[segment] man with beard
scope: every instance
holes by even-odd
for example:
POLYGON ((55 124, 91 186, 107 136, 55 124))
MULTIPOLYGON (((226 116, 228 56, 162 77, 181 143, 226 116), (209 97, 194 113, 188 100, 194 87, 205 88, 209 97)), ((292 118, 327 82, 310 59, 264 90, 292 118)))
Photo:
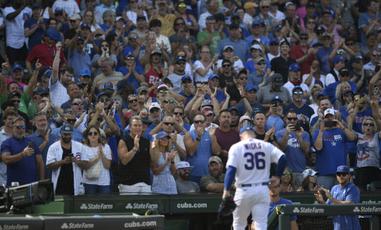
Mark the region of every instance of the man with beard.
POLYGON ((13 121, 13 125, 12 136, 4 141, 1 146, 1 155, 2 160, 7 166, 7 185, 10 186, 12 182, 19 182, 20 185, 26 184, 34 182, 38 180, 44 179, 45 174, 44 169, 42 157, 38 147, 34 145, 30 138, 25 136, 25 131, 26 127, 24 119, 20 116, 17 116, 13 121))
POLYGON ((202 191, 217 193, 222 193, 223 191, 225 174, 223 172, 223 163, 221 159, 217 156, 213 156, 208 159, 209 166, 209 175, 201 177, 200 186, 202 191))
POLYGON ((48 150, 46 162, 47 168, 52 171, 51 179, 54 187, 54 191, 56 195, 81 195, 84 191, 82 185, 82 169, 86 169, 88 166, 88 161, 81 161, 81 155, 86 154, 86 147, 80 143, 76 141, 72 140, 73 127, 69 124, 64 124, 61 128, 60 135, 61 133, 61 139, 51 145, 48 150))
POLYGON ((176 164, 177 173, 176 184, 178 194, 187 193, 193 193, 200 192, 200 188, 198 184, 195 182, 189 180, 190 173, 192 169, 192 166, 186 161, 181 161, 176 164))
POLYGON ((239 134, 236 130, 231 128, 231 115, 230 111, 226 110, 221 110, 218 118, 219 122, 219 127, 217 128, 216 129, 215 133, 217 141, 221 148, 221 150, 220 155, 224 163, 225 161, 226 163, 228 156, 228 152, 231 146, 239 141, 239 134))
POLYGON ((282 77, 283 76, 278 73, 276 73, 271 76, 270 84, 260 88, 257 93, 257 98, 258 102, 262 104, 265 107, 270 107, 270 104, 273 99, 277 96, 287 105, 291 102, 291 98, 289 93, 286 88, 283 87, 283 82, 282 77))
POLYGON ((299 115, 304 115, 302 116, 308 118, 307 121, 309 121, 309 120, 314 113, 313 109, 308 105, 306 103, 304 99, 304 93, 303 89, 299 86, 295 86, 292 90, 292 103, 284 109, 287 112, 292 110, 295 111, 299 118, 302 117, 299 115))
POLYGON ((42 112, 40 112, 35 116, 34 121, 34 125, 36 128, 36 130, 33 134, 29 136, 34 144, 38 147, 42 155, 42 158, 45 165, 47 154, 47 153, 49 146, 53 144, 53 139, 51 135, 50 136, 51 131, 49 127, 48 126, 48 118, 46 113, 42 112))
POLYGON ((289 80, 282 86, 287 89, 290 95, 292 94, 292 92, 293 88, 297 87, 297 86, 302 88, 303 92, 306 97, 309 93, 309 87, 304 83, 302 83, 300 68, 299 64, 295 63, 294 63, 289 66, 288 78, 289 80))
POLYGON ((177 93, 179 94, 181 92, 181 88, 182 78, 186 77, 187 75, 185 71, 186 61, 185 57, 183 56, 177 56, 175 62, 174 67, 174 71, 173 73, 168 75, 167 77, 171 82, 173 85, 173 86, 172 90, 177 93))

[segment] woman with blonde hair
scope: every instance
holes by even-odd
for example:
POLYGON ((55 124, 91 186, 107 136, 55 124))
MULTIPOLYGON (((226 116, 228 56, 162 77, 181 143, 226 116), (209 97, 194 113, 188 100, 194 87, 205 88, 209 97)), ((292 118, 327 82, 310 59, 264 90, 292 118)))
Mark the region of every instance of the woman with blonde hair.
POLYGON ((357 161, 355 171, 355 184, 362 190, 366 190, 368 184, 381 179, 380 164, 380 143, 381 133, 373 117, 367 117, 363 119, 362 126, 362 134, 357 134, 357 153, 356 151, 357 161))
POLYGON ((169 150, 172 145, 170 139, 170 135, 164 131, 162 131, 156 134, 154 142, 151 149, 151 156, 153 177, 152 186, 151 188, 153 192, 161 194, 177 194, 176 182, 173 175, 175 174, 176 170, 174 159, 177 153, 175 150, 169 150))
POLYGON ((343 95, 347 92, 352 90, 351 87, 351 86, 348 81, 343 81, 337 85, 335 95, 336 99, 335 104, 335 108, 339 109, 341 107, 346 105, 343 95))
POLYGON ((101 134, 101 130, 95 126, 89 126, 84 132, 84 144, 88 147, 88 151, 84 155, 84 160, 89 162, 83 174, 83 181, 85 189, 85 194, 108 194, 111 192, 110 183, 110 169, 112 157, 111 149, 109 145, 105 143, 105 141, 101 134))

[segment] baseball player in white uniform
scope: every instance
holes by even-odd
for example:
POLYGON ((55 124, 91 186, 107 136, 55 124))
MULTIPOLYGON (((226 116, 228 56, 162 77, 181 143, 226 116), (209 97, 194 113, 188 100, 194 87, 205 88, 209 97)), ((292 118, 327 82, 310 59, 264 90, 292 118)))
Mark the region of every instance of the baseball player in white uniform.
POLYGON ((251 127, 244 127, 240 129, 240 137, 241 141, 233 145, 229 150, 228 159, 226 166, 227 170, 225 175, 223 199, 230 196, 230 189, 234 179, 235 179, 236 190, 234 198, 234 201, 237 206, 233 213, 233 230, 244 230, 247 224, 247 218, 251 212, 253 221, 252 226, 257 230, 267 230, 267 218, 270 202, 268 185, 270 176, 270 167, 271 163, 278 163, 276 175, 271 178, 270 183, 279 183, 281 174, 282 175, 287 163, 284 153, 272 144, 254 138, 254 129, 251 127))

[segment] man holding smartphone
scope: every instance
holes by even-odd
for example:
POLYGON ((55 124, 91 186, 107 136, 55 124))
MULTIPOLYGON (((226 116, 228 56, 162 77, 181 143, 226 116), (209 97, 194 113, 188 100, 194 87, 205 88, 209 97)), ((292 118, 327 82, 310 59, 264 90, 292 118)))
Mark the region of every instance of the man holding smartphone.
POLYGON ((343 125, 341 121, 336 118, 336 112, 333 108, 329 108, 324 111, 323 118, 319 120, 319 129, 315 130, 313 134, 313 138, 315 149, 317 150, 316 157, 316 167, 319 173, 318 180, 318 184, 319 184, 328 189, 329 189, 335 184, 336 180, 335 173, 336 175, 336 168, 340 165, 347 165, 347 153, 345 147, 346 142, 355 140, 356 136, 354 132, 350 129, 343 125))

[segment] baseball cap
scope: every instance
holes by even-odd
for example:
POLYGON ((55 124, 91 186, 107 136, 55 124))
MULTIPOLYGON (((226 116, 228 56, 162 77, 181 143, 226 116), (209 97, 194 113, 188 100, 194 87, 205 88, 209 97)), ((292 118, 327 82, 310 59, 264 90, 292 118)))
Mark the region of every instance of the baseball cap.
POLYGON ((163 139, 169 137, 170 137, 168 133, 164 131, 160 131, 160 132, 156 134, 155 138, 158 139, 163 139))
POLYGON ((245 10, 246 10, 258 7, 258 5, 254 2, 246 2, 243 7, 244 9, 245 10))
POLYGON ((80 28, 83 29, 89 29, 90 31, 91 28, 88 24, 84 23, 82 24, 81 24, 80 28))
POLYGON ((286 8, 290 7, 291 6, 295 6, 295 4, 293 2, 289 1, 290 2, 286 2, 285 7, 286 8))
POLYGON ((255 19, 254 21, 253 19, 252 26, 253 27, 255 27, 260 26, 264 24, 264 21, 261 19, 255 19))
POLYGON ((336 55, 333 60, 333 64, 336 64, 340 62, 345 62, 345 60, 344 56, 340 55, 336 55))
POLYGON ((65 125, 64 123, 60 130, 61 133, 67 134, 71 134, 73 131, 73 127, 69 124, 65 123, 65 125))
POLYGON ((290 44, 287 39, 282 39, 279 43, 280 46, 285 45, 291 46, 290 45, 290 44))
POLYGON ((317 175, 317 172, 314 170, 309 168, 307 169, 306 169, 302 172, 303 178, 304 179, 308 177, 309 176, 313 176, 317 175))
POLYGON ((271 105, 283 104, 281 103, 283 103, 283 101, 279 96, 275 96, 271 101, 271 105))
POLYGON ((182 169, 189 168, 187 169, 192 168, 194 167, 190 165, 189 162, 185 161, 180 161, 176 163, 176 169, 182 169))
POLYGON ((160 105, 158 102, 152 102, 149 108, 149 112, 150 111, 155 108, 159 108, 157 109, 161 110, 161 106, 160 105))
POLYGON ((111 82, 109 83, 104 84, 104 86, 98 94, 96 95, 97 97, 98 98, 104 95, 111 96, 114 92, 114 88, 112 83, 111 82))
POLYGON ((138 39, 138 34, 135 32, 130 32, 128 36, 129 39, 138 39))
POLYGON ((250 49, 254 49, 258 50, 263 51, 262 47, 258 44, 255 44, 251 46, 250 49))
POLYGON ((91 73, 89 69, 84 69, 80 71, 80 76, 83 77, 91 77, 91 73))
POLYGON ((77 13, 73 14, 70 18, 70 20, 81 20, 81 16, 77 13))
POLYGON ((220 157, 216 156, 211 156, 208 161, 208 164, 212 164, 210 163, 215 162, 222 165, 222 161, 220 157))
POLYGON ((226 45, 223 47, 223 51, 225 51, 225 50, 230 48, 231 49, 234 51, 234 47, 231 45, 226 45))
POLYGON ((250 92, 253 91, 257 92, 258 88, 253 84, 249 83, 250 84, 247 84, 245 88, 246 92, 250 92))
POLYGON ((186 58, 183 56, 177 56, 175 60, 176 62, 177 63, 182 62, 186 62, 186 58))
POLYGON ((294 63, 289 66, 289 71, 292 72, 296 72, 300 71, 300 67, 298 63, 294 63))
POLYGON ((278 39, 274 38, 272 40, 271 38, 269 45, 271 46, 275 45, 279 45, 279 43, 278 39))
POLYGON ((168 90, 170 88, 165 84, 160 84, 157 88, 158 91, 160 91, 160 89, 164 89, 168 90))
POLYGON ((48 28, 46 32, 46 36, 53 40, 57 42, 57 41, 61 41, 62 39, 61 35, 56 29, 52 28, 48 28))
POLYGON ((151 55, 156 54, 160 54, 161 56, 162 53, 160 49, 158 48, 154 49, 152 52, 151 50, 151 55))
POLYGON ((211 102, 212 101, 208 99, 204 99, 201 105, 201 108, 208 106, 214 107, 213 106, 211 102))
POLYGON ((363 60, 363 56, 361 55, 357 55, 352 59, 355 61, 362 61, 363 60))
POLYGON ((348 69, 344 67, 345 68, 341 68, 339 71, 340 76, 349 76, 349 70, 348 69))
POLYGON ((302 87, 298 86, 295 86, 292 90, 292 94, 294 94, 298 91, 304 92, 303 91, 302 87))
POLYGON ((188 81, 192 81, 192 78, 188 75, 184 75, 181 80, 183 82, 188 81))
POLYGON ((41 95, 49 95, 49 90, 46 88, 38 87, 34 89, 33 92, 34 94, 41 95))
POLYGON ((247 120, 251 121, 251 119, 248 115, 244 115, 240 117, 239 122, 240 123, 244 122, 243 121, 247 120))
POLYGON ((146 17, 142 15, 138 15, 140 16, 137 16, 137 21, 142 20, 146 21, 146 17))
POLYGON ((239 133, 241 134, 245 132, 250 131, 254 132, 254 128, 251 126, 246 126, 241 128, 239 133))
POLYGON ((125 22, 124 18, 120 16, 116 17, 116 20, 114 21, 119 21, 120 20, 124 22, 125 22))
POLYGON ((183 1, 179 1, 177 5, 179 8, 186 8, 187 6, 185 2, 183 1))
POLYGON ((336 173, 350 173, 350 168, 348 166, 344 165, 341 165, 337 167, 336 173))
POLYGON ((12 71, 19 70, 23 70, 24 69, 22 65, 16 63, 16 64, 13 65, 12 71))
POLYGON ((240 28, 239 24, 233 23, 229 25, 229 29, 231 30, 238 29, 240 28))
POLYGON ((330 108, 329 108, 325 110, 324 113, 324 117, 325 117, 330 114, 331 115, 335 115, 336 113, 334 109, 330 108))
POLYGON ((137 91, 139 94, 144 91, 148 92, 148 87, 147 87, 143 85, 144 86, 140 86, 137 90, 137 91))

